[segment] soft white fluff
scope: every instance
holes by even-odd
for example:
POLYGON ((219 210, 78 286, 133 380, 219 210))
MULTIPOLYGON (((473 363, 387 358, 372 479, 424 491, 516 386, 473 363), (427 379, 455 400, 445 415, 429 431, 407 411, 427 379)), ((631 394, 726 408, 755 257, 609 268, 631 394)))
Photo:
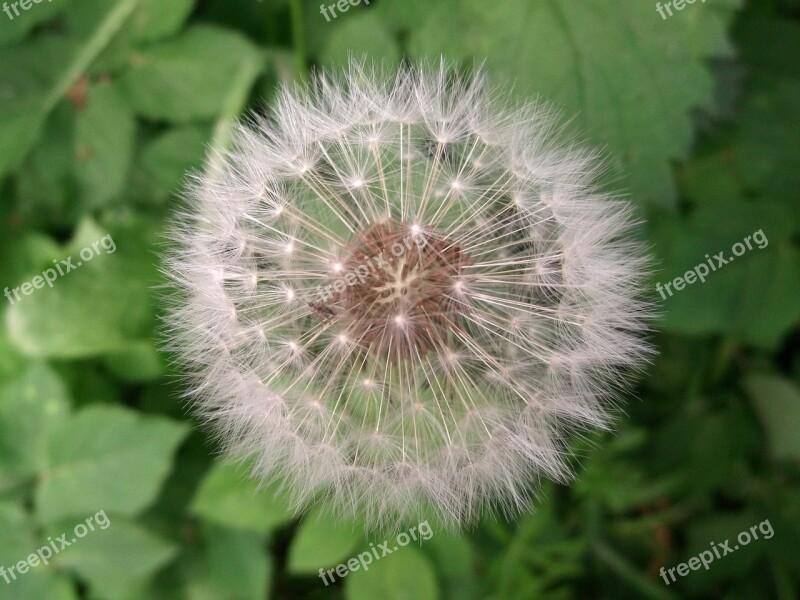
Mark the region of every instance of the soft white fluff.
POLYGON ((238 126, 233 148, 218 155, 219 170, 193 178, 183 214, 176 220, 166 270, 178 291, 168 318, 170 346, 191 377, 189 395, 199 415, 211 423, 227 453, 251 459, 257 478, 282 481, 301 509, 323 499, 340 514, 361 515, 369 527, 436 516, 454 528, 473 521, 483 512, 500 510, 511 515, 530 506, 540 476, 566 481, 565 435, 581 427, 607 427, 614 394, 650 351, 642 338, 650 308, 641 298, 641 279, 648 262, 641 246, 627 238, 632 222, 628 205, 594 188, 597 158, 558 141, 549 113, 537 105, 516 105, 505 94, 488 89, 482 72, 465 77, 446 64, 406 68, 391 76, 354 61, 343 75, 319 74, 308 87, 283 90, 268 118, 254 117, 238 126), (420 235, 437 234, 458 244, 468 261, 451 296, 459 311, 445 342, 406 360, 373 351, 349 335, 360 326, 315 310, 316 288, 332 283, 332 266, 346 254, 356 236, 388 216, 420 235))

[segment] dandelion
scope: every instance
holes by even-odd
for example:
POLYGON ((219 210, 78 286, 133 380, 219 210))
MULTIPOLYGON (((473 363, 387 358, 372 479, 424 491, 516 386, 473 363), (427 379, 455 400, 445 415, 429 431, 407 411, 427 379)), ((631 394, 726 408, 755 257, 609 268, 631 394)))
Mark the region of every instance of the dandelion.
POLYGON ((648 262, 639 244, 627 238, 633 222, 628 204, 595 189, 596 156, 558 143, 551 115, 540 106, 514 104, 506 94, 488 89, 483 72, 465 76, 448 65, 408 67, 391 76, 354 61, 343 75, 319 74, 309 86, 282 90, 271 115, 239 124, 232 149, 218 153, 220 169, 192 181, 186 209, 171 233, 175 244, 166 269, 179 292, 168 318, 173 349, 191 377, 189 395, 199 415, 211 424, 226 452, 251 459, 255 478, 281 481, 301 509, 323 500, 341 515, 361 515, 369 527, 431 515, 456 528, 497 510, 511 515, 530 507, 541 477, 568 481, 566 441, 572 432, 609 425, 611 409, 628 376, 649 354, 642 337, 650 311, 639 285, 648 262))

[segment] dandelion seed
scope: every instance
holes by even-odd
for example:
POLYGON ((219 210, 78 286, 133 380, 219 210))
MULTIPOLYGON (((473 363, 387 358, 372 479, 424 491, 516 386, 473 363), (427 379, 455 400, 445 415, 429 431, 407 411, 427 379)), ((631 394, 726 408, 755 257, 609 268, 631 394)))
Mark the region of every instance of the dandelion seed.
POLYGON ((630 207, 593 187, 596 158, 554 138, 548 112, 535 105, 515 105, 504 95, 489 90, 481 73, 465 77, 449 66, 409 67, 389 78, 356 61, 342 77, 321 74, 308 88, 283 91, 270 118, 237 127, 236 142, 213 177, 198 177, 188 195, 190 206, 173 230, 175 245, 166 269, 179 291, 168 320, 173 349, 191 377, 189 395, 232 455, 255 458, 253 475, 266 481, 280 478, 302 509, 324 497, 339 514, 361 515, 370 527, 435 515, 454 528, 472 522, 484 512, 516 513, 530 508, 540 478, 569 479, 564 441, 579 428, 606 426, 620 385, 651 353, 643 338, 651 307, 641 299, 641 280, 649 263, 640 245, 626 237, 632 226, 630 207))

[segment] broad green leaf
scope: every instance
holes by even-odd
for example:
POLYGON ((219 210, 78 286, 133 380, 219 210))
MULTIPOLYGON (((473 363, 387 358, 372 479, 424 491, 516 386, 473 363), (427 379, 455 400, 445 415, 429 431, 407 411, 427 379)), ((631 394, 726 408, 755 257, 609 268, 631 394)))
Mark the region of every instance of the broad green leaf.
POLYGON ((102 83, 88 87, 86 106, 77 112, 75 148, 77 178, 80 184, 83 197, 87 199, 89 207, 98 207, 119 195, 123 190, 130 166, 134 144, 135 122, 133 114, 114 84, 102 83))
POLYGON ((141 340, 143 341, 132 342, 127 348, 111 353, 105 357, 105 363, 111 373, 123 381, 134 383, 140 383, 155 380, 164 374, 164 356, 154 345, 153 340, 141 340))
POLYGON ((140 0, 139 4, 133 14, 128 27, 122 34, 130 32, 131 38, 137 42, 150 42, 171 36, 179 31, 195 6, 197 0, 171 0, 167 2, 160 0, 140 0))
POLYGON ((408 546, 401 548, 368 566, 368 571, 360 570, 346 574, 345 587, 345 597, 349 600, 373 600, 379 598, 383 600, 434 600, 440 597, 435 575, 432 565, 429 559, 417 549, 408 546))
POLYGON ((578 129, 587 131, 593 144, 607 149, 616 182, 638 202, 673 207, 677 198, 670 161, 686 156, 692 140, 691 110, 696 107, 712 108, 712 78, 706 62, 711 56, 730 54, 725 28, 739 2, 722 0, 694 6, 664 21, 651 3, 638 0, 509 0, 498 5, 484 0, 447 0, 431 6, 428 18, 412 31, 409 43, 413 56, 438 60, 440 55, 485 61, 493 82, 503 78, 515 84, 516 92, 526 97, 537 97, 552 104, 568 118, 574 118, 578 129))
POLYGON ((136 594, 137 587, 142 585, 158 570, 176 556, 178 550, 174 545, 135 523, 116 516, 110 516, 106 529, 96 527, 94 531, 88 531, 83 538, 70 537, 71 531, 77 523, 65 522, 61 526, 48 529, 54 538, 63 532, 68 532, 67 540, 71 545, 55 556, 54 562, 58 567, 75 571, 82 580, 88 583, 94 597, 110 600, 132 600, 142 597, 136 594))
POLYGON ((266 550, 266 535, 247 531, 233 530, 206 524, 203 529, 205 572, 205 577, 190 581, 189 595, 191 600, 210 598, 224 600, 261 600, 267 597, 272 573, 271 559, 266 550))
POLYGON ((43 37, 10 47, 0 48, 0 64, 4 65, 0 78, 0 139, 4 140, 0 148, 0 175, 18 166, 41 133, 47 114, 57 103, 58 98, 49 106, 45 105, 49 94, 62 94, 68 87, 59 84, 60 73, 67 69, 69 57, 77 52, 77 46, 73 40, 59 37, 43 37))
POLYGON ((68 8, 70 0, 58 1, 37 0, 37 6, 30 5, 27 11, 18 5, 14 7, 14 2, 4 2, 3 13, 0 13, 0 45, 6 45, 23 39, 37 26, 56 17, 68 8))
POLYGON ((757 192, 775 201, 782 202, 788 216, 794 220, 794 225, 800 229, 800 217, 797 210, 797 191, 800 187, 800 170, 797 166, 800 162, 800 145, 797 141, 800 137, 800 81, 786 80, 777 83, 772 90, 755 90, 748 100, 741 121, 741 127, 735 149, 741 171, 748 185, 757 192))
POLYGON ((273 573, 272 556, 269 550, 270 539, 267 534, 238 530, 215 526, 205 522, 195 524, 191 530, 191 543, 186 545, 178 560, 164 570, 142 592, 141 597, 150 600, 261 600, 273 598, 270 594, 273 573))
POLYGON ((747 342, 762 348, 773 347, 800 319, 800 305, 786 299, 800 297, 800 250, 788 244, 783 244, 776 247, 771 254, 764 253, 755 255, 749 262, 744 263, 740 281, 736 284, 738 289, 732 289, 728 300, 735 309, 735 319, 730 323, 732 332, 740 335, 747 342), (738 307, 734 300, 738 295, 739 301, 738 307))
POLYGON ((228 148, 232 140, 233 132, 237 120, 246 106, 254 84, 264 67, 265 54, 252 55, 248 60, 242 61, 233 73, 231 84, 223 100, 221 110, 216 117, 213 130, 211 145, 217 152, 212 153, 205 168, 207 176, 212 177, 215 170, 221 168, 221 160, 220 151, 228 148))
POLYGON ((687 542, 685 553, 680 561, 685 562, 705 550, 710 550, 713 544, 722 555, 726 551, 718 545, 729 541, 729 552, 719 560, 715 559, 708 569, 701 568, 680 579, 690 595, 682 597, 700 597, 702 590, 709 594, 721 582, 732 579, 737 573, 747 573, 768 550, 771 540, 762 539, 752 540, 745 546, 740 546, 737 539, 738 534, 743 531, 749 532, 750 527, 757 526, 768 516, 752 511, 746 512, 722 512, 702 516, 686 526, 687 542))
POLYGON ((189 171, 201 168, 207 145, 210 139, 210 132, 205 128, 194 126, 172 128, 144 146, 134 178, 150 200, 164 200, 181 188, 189 171))
MULTIPOLYGON (((27 361, 27 359, 21 355, 9 340, 4 327, 0 326, 0 381, 8 381, 16 374, 22 371, 27 361)), ((4 312, 5 308, 4 306, 0 312, 4 312)))
MULTIPOLYGON (((119 4, 120 0, 67 0, 70 4, 69 9, 65 15, 66 24, 71 34, 81 37, 85 37, 95 31, 104 18, 104 13, 112 6, 119 4)), ((126 30, 130 28, 133 15, 139 8, 144 0, 135 0, 121 26, 109 40, 109 45, 113 44, 115 39, 123 35, 126 30)))
MULTIPOLYGON (((117 72, 126 66, 132 52, 138 47, 174 36, 182 29, 186 20, 196 4, 196 0, 174 0, 167 2, 156 0, 139 0, 128 20, 90 67, 89 73, 101 77, 110 72, 117 72)), ((69 12, 67 18, 70 30, 80 32, 88 31, 96 26, 97 14, 102 12, 107 0, 82 0, 69 12)))
MULTIPOLYGON (((70 101, 60 101, 45 123, 39 143, 35 144, 28 157, 17 172, 18 192, 14 207, 26 224, 44 228, 55 227, 66 229, 74 227, 79 220, 84 208, 82 198, 77 197, 75 178, 75 108, 70 101)), ((51 252, 49 258, 58 255, 51 252)))
POLYGON ((335 28, 334 22, 327 22, 321 12, 319 5, 323 3, 300 2, 303 22, 305 26, 304 34, 305 34, 307 50, 310 55, 322 58, 326 42, 335 28))
POLYGON ((70 410, 70 402, 66 388, 56 373, 44 364, 34 364, 15 379, 0 387, 0 471, 34 475, 44 467, 46 462, 46 445, 48 436, 67 416, 70 410))
POLYGON ((35 599, 60 600, 78 600, 78 595, 72 583, 50 565, 43 564, 40 558, 38 564, 24 573, 20 573, 16 570, 11 574, 9 568, 28 558, 40 548, 47 545, 47 539, 34 533, 34 527, 28 515, 18 506, 6 503, 0 503, 0 566, 5 568, 8 581, 0 581, 0 600, 31 600, 35 599))
POLYGON ((0 176, 22 162, 31 146, 37 140, 47 116, 77 79, 108 44, 113 36, 118 32, 139 0, 118 0, 109 3, 99 12, 93 26, 83 34, 74 38, 60 37, 42 37, 24 45, 11 48, 0 48, 0 64, 11 65, 3 70, 3 78, 0 82, 3 92, 0 102, 0 137, 4 142, 0 149, 0 176))
POLYGON ((338 22, 334 31, 327 40, 322 56, 325 62, 333 65, 342 66, 346 64, 349 56, 357 58, 364 56, 391 67, 398 62, 400 58, 399 46, 380 18, 372 11, 366 11, 338 22))
POLYGON ((720 148, 706 155, 694 157, 682 167, 680 174, 682 191, 686 197, 697 205, 717 204, 724 205, 740 200, 745 197, 745 189, 737 173, 738 165, 732 160, 729 148, 720 148))
POLYGON ((134 52, 130 58, 130 67, 119 81, 135 111, 139 114, 150 119, 183 123, 196 119, 216 118, 223 112, 230 89, 243 65, 255 65, 260 69, 263 65, 263 58, 259 50, 239 34, 216 27, 199 25, 190 28, 176 38, 134 52))
POLYGON ((154 257, 147 244, 157 233, 146 223, 114 227, 113 235, 88 219, 82 223, 71 243, 41 269, 57 268, 53 261, 61 265, 63 274, 55 278, 52 285, 36 289, 9 308, 6 314, 6 322, 11 339, 22 352, 30 356, 68 358, 93 356, 127 348, 132 340, 149 335, 154 323, 151 305, 152 287, 158 280, 154 257), (60 262, 72 258, 73 269, 60 262))
POLYGON ((430 2, 423 0, 383 0, 375 4, 370 9, 373 13, 380 17, 384 24, 394 32, 399 33, 407 33, 413 31, 422 25, 429 16, 430 11, 432 7, 430 2))
POLYGON ((775 459, 800 460, 800 393, 800 389, 794 382, 781 377, 768 375, 752 374, 745 379, 745 387, 753 401, 762 423, 766 431, 770 453, 775 459))
POLYGON ((476 571, 476 553, 467 534, 460 535, 437 532, 430 539, 423 542, 423 549, 433 557, 436 572, 442 583, 445 598, 458 598, 462 600, 478 599, 478 575, 476 571))
POLYGON ((136 515, 154 501, 171 468, 174 453, 188 433, 188 426, 160 417, 144 417, 131 410, 114 406, 89 406, 66 419, 48 435, 47 467, 41 475, 35 498, 37 520, 41 522, 50 522, 68 517, 83 516, 100 510, 123 515, 136 515))
POLYGON ((345 523, 337 521, 320 509, 305 516, 293 539, 289 550, 288 563, 289 572, 296 574, 316 574, 318 569, 331 567, 347 560, 357 551, 359 542, 364 542, 363 533, 356 528, 354 523, 345 523))
POLYGON ((7 381, 22 371, 27 360, 11 340, 5 324, 5 314, 12 305, 17 302, 14 288, 40 269, 40 265, 46 264, 50 258, 58 253, 58 245, 50 238, 39 233, 25 232, 19 233, 8 227, 8 219, 0 217, 0 255, 4 260, 0 261, 0 282, 3 282, 3 295, 0 299, 0 319, 4 320, 0 326, 0 381, 7 381))
POLYGON ((195 515, 215 524, 233 528, 265 533, 290 521, 293 516, 285 499, 277 494, 275 486, 259 488, 258 484, 249 477, 245 469, 237 465, 225 463, 215 463, 202 482, 190 506, 190 511, 195 515))
POLYGON ((37 274, 41 274, 41 270, 50 264, 53 257, 58 256, 61 248, 49 237, 38 232, 24 231, 17 235, 3 232, 4 239, 0 240, 0 251, 5 260, 0 263, 0 280, 8 284, 9 295, 4 293, 3 302, 4 306, 13 306, 23 301, 27 297, 19 291, 14 291, 24 281, 37 274))
POLYGON ((7 172, 19 164, 38 137, 44 122, 43 111, 37 110, 25 101, 11 105, 4 103, 0 108, 0 137, 4 142, 0 149, 0 174, 7 172))
POLYGON ((758 203, 739 201, 725 204, 713 204, 700 208, 687 223, 680 219, 665 217, 651 220, 652 237, 659 260, 659 272, 654 276, 652 297, 663 304, 663 324, 669 331, 694 334, 725 332, 738 336, 747 342, 765 347, 776 342, 800 316, 800 305, 785 300, 800 295, 800 255, 791 243, 792 224, 780 207, 767 201, 758 203), (677 291, 674 280, 697 268, 702 275, 707 267, 708 273, 703 275, 704 282, 695 275, 694 282, 677 291), (746 244, 737 248, 741 255, 734 256, 734 244, 746 244), (750 247, 748 251, 745 240, 750 236, 750 247), (724 264, 715 257, 721 252, 724 264))
MULTIPOLYGON (((714 411, 696 408, 692 410, 674 412, 664 424, 650 435, 654 456, 651 467, 662 473, 670 473, 667 482, 674 481, 677 488, 693 498, 701 498, 712 493, 724 493, 732 499, 743 493, 740 482, 744 474, 749 472, 752 458, 758 450, 761 438, 761 431, 750 413, 736 406, 714 411), (709 452, 708 447, 713 447, 715 451, 709 452)), ((641 499, 646 502, 675 493, 649 478, 646 482, 656 495, 641 499)))

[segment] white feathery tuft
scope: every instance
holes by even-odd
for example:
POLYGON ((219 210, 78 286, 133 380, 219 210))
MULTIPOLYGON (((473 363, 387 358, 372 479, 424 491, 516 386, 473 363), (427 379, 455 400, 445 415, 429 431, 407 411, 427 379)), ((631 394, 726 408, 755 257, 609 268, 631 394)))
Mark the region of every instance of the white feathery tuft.
POLYGON ((531 507, 539 477, 568 480, 565 440, 573 430, 610 425, 610 410, 629 377, 652 353, 644 338, 652 307, 642 299, 642 279, 649 265, 643 246, 629 238, 633 222, 629 205, 596 190, 597 156, 558 142, 551 113, 537 105, 515 105, 506 94, 489 89, 482 72, 464 76, 448 65, 406 67, 391 76, 355 60, 342 75, 320 74, 307 86, 284 89, 271 115, 237 125, 234 147, 217 155, 221 168, 190 183, 185 211, 175 220, 166 270, 176 291, 167 320, 169 347, 190 376, 189 396, 199 416, 210 423, 227 453, 251 459, 256 478, 282 481, 300 510, 324 499, 342 516, 361 515, 369 528, 436 515, 448 526, 461 527, 487 512, 517 513, 531 507))

